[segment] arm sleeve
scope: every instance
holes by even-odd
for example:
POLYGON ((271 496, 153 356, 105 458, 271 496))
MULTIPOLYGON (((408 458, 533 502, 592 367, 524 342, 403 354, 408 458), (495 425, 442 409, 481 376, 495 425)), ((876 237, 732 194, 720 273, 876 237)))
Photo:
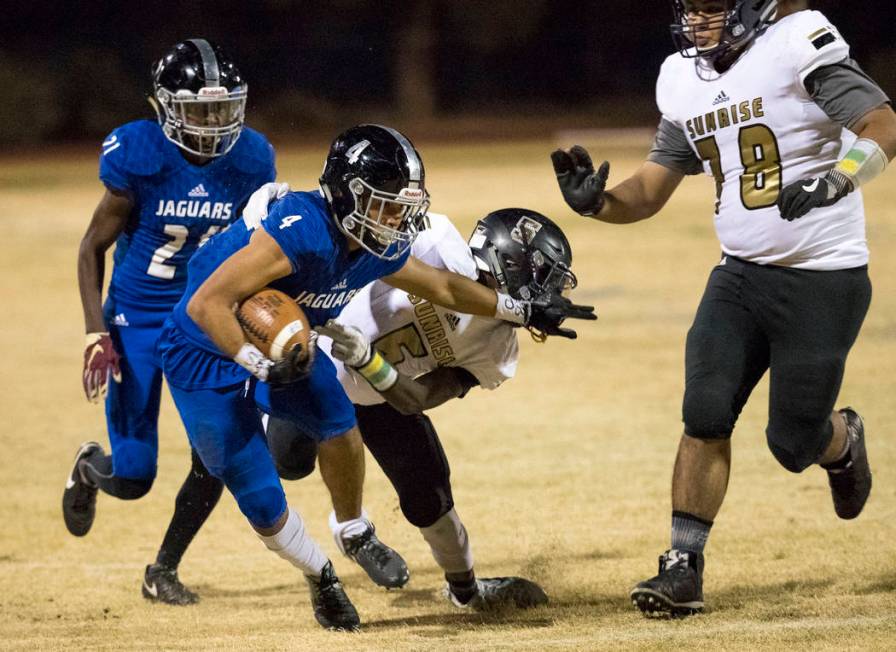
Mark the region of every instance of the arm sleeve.
POLYGON ((703 164, 691 147, 682 129, 666 118, 662 118, 658 127, 656 135, 647 159, 680 173, 687 175, 701 174, 704 170, 703 164))
POLYGON ((853 59, 847 58, 835 64, 823 66, 815 69, 805 79, 805 88, 817 105, 835 122, 849 129, 865 114, 890 102, 889 98, 872 79, 865 74, 853 59))
POLYGON ((99 179, 109 188, 120 191, 133 192, 133 183, 127 168, 127 155, 125 149, 127 145, 121 140, 122 136, 119 130, 115 130, 103 141, 99 164, 99 179))

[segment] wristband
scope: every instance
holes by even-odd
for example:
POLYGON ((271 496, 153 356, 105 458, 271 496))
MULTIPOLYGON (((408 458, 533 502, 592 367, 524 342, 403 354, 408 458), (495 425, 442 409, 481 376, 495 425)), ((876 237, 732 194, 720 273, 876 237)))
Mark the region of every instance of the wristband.
POLYGON ((873 140, 866 138, 859 138, 852 147, 829 174, 829 181, 834 184, 838 191, 845 194, 869 182, 886 170, 888 162, 887 156, 879 145, 873 140))
POLYGON ((501 320, 522 325, 527 323, 529 315, 529 302, 518 300, 506 294, 500 292, 496 292, 497 298, 495 318, 501 320))
POLYGON ((260 350, 252 344, 248 342, 244 343, 233 359, 237 363, 248 371, 259 380, 266 381, 268 376, 269 369, 273 366, 274 362, 264 356, 260 350))
POLYGON ((379 392, 388 391, 398 380, 398 373, 390 363, 384 359, 379 352, 374 350, 372 355, 367 363, 355 369, 379 392))

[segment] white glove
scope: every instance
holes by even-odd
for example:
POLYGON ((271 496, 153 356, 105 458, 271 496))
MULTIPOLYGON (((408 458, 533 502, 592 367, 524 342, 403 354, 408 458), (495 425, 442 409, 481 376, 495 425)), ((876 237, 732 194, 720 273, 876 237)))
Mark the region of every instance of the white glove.
POLYGON ((319 334, 332 338, 333 342, 331 352, 333 357, 347 365, 355 368, 362 367, 370 361, 371 355, 371 349, 368 337, 358 329, 352 326, 346 326, 331 319, 324 325, 316 329, 319 334))
POLYGON ((288 183, 269 182, 263 185, 255 191, 249 198, 243 211, 243 218, 248 230, 253 230, 261 226, 261 222, 268 216, 268 207, 271 202, 284 196, 291 190, 288 183))

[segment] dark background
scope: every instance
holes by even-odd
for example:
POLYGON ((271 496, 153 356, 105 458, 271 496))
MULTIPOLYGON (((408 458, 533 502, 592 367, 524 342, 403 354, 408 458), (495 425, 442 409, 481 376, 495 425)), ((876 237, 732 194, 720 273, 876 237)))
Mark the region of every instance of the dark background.
MULTIPOLYGON (((398 3, 364 0, 211 2, 101 1, 3 3, 0 19, 0 144, 96 141, 121 122, 152 115, 143 95, 150 90, 150 65, 176 41, 200 35, 229 49, 249 84, 248 123, 271 134, 297 139, 333 131, 360 120, 381 120, 433 127, 446 136, 464 131, 503 136, 559 126, 618 126, 654 124, 657 117, 652 90, 661 61, 673 50, 669 35, 670 3, 664 0, 424 0, 398 3)), ((817 0, 810 5, 826 13, 853 47, 853 55, 891 96, 896 96, 896 1, 881 0, 859 3, 817 0)))

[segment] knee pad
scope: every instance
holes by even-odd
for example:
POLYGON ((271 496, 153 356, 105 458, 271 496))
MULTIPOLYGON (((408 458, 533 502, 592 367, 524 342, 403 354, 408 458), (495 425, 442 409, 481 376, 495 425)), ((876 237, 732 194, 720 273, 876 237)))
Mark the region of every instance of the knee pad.
POLYGON ((708 388, 686 390, 683 405, 683 419, 685 426, 685 433, 689 436, 699 439, 726 439, 730 437, 734 427, 735 416, 730 405, 730 396, 722 392, 714 391, 708 388))
POLYGON ((446 491, 439 487, 410 492, 399 496, 401 510, 408 522, 419 528, 429 527, 435 523, 443 516, 453 509, 454 505, 450 491, 446 491))
POLYGON ((235 496, 241 511, 254 527, 261 528, 269 528, 273 526, 284 512, 286 508, 285 494, 280 486, 275 487, 266 487, 235 496))
POLYGON ((118 498, 125 500, 135 500, 143 497, 149 492, 153 484, 154 479, 136 479, 122 478, 117 476, 110 479, 107 489, 110 494, 118 498))
POLYGON ((318 447, 318 442, 305 434, 290 422, 282 419, 270 418, 268 422, 266 437, 269 449, 279 475, 284 480, 296 480, 309 476, 314 470, 318 447))
POLYGON ((766 431, 767 443, 770 450, 779 463, 787 470, 794 473, 800 473, 810 466, 816 463, 830 443, 833 433, 833 429, 828 418, 824 423, 814 428, 792 424, 789 428, 770 423, 766 431))

